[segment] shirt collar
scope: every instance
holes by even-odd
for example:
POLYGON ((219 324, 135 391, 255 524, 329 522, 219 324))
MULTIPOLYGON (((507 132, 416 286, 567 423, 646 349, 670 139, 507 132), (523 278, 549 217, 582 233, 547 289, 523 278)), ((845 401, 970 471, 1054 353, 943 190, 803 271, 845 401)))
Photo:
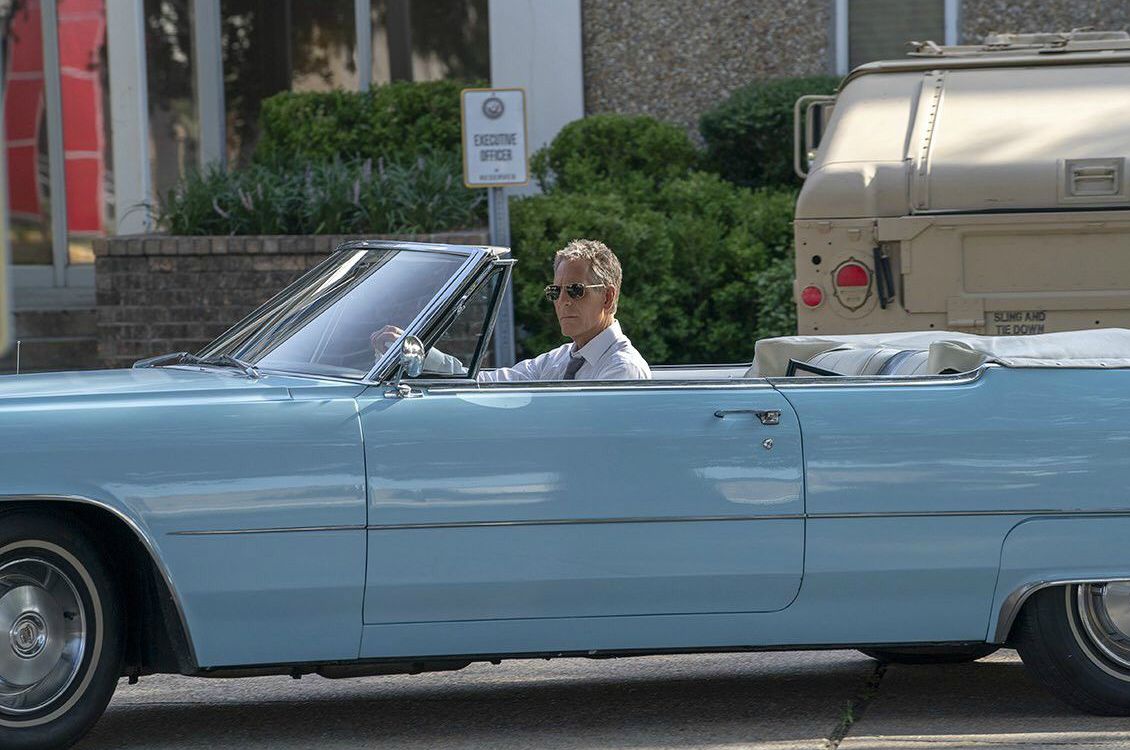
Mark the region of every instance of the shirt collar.
POLYGON ((578 350, 574 344, 571 350, 571 356, 581 356, 591 364, 595 364, 612 345, 622 337, 621 327, 618 321, 614 320, 611 324, 594 337, 585 345, 578 350))

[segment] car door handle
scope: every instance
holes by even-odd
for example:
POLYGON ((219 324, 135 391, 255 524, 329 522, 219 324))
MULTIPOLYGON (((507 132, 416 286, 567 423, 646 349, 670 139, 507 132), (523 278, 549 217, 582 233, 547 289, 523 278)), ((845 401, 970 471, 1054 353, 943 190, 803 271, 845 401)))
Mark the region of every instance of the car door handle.
POLYGON ((746 414, 751 414, 756 416, 763 425, 779 425, 781 412, 777 410, 733 409, 735 410, 716 410, 713 415, 718 418, 724 418, 729 415, 746 414))

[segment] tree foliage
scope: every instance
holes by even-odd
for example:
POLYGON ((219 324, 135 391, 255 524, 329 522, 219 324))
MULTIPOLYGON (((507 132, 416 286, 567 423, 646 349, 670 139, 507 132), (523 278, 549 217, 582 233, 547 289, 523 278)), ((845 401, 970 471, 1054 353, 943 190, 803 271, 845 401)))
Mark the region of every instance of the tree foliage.
POLYGON ((840 80, 826 75, 801 78, 774 79, 757 82, 736 91, 726 100, 703 115, 700 121, 700 131, 706 143, 705 165, 731 182, 748 187, 772 186, 799 187, 800 181, 793 170, 793 110, 796 99, 805 94, 831 94, 840 80))
POLYGON ((625 273, 618 315, 634 344, 651 363, 737 362, 751 360, 756 338, 795 332, 795 313, 792 300, 792 217, 795 191, 778 189, 751 190, 730 184, 717 175, 692 169, 698 157, 681 130, 677 139, 669 129, 648 118, 605 115, 569 125, 538 158, 540 167, 553 170, 544 195, 512 201, 511 220, 514 252, 519 261, 515 271, 515 303, 522 351, 529 356, 559 345, 564 341, 551 306, 540 292, 552 276, 552 255, 574 237, 601 239, 618 254, 625 273))

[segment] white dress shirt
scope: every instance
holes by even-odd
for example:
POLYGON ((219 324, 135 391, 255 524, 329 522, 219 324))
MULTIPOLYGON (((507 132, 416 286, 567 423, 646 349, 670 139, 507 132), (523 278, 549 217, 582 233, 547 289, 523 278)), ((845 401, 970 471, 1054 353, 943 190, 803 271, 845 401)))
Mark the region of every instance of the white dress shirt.
POLYGON ((574 351, 575 344, 569 343, 530 359, 524 360, 511 367, 479 372, 477 378, 481 382, 544 380, 563 380, 571 358, 576 354, 585 360, 575 375, 575 380, 616 380, 651 379, 651 373, 648 364, 623 333, 619 321, 615 321, 578 350, 574 351))
MULTIPOLYGON (((615 321, 576 352, 573 343, 566 344, 536 357, 519 362, 512 367, 501 368, 479 372, 476 379, 480 382, 527 381, 542 380, 563 380, 570 361, 574 354, 583 358, 584 362, 574 376, 575 380, 616 380, 651 379, 651 373, 648 364, 623 333, 619 321, 615 321)), ((433 348, 425 358, 425 372, 457 374, 466 371, 458 360, 433 348)))

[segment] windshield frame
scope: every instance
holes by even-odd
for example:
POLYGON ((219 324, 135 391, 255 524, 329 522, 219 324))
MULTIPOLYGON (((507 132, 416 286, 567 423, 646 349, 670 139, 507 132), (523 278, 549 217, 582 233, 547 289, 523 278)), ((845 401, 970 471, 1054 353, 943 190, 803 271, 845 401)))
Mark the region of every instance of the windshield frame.
MULTIPOLYGON (((474 277, 491 259, 509 251, 504 248, 385 240, 353 240, 341 244, 323 260, 262 304, 199 351, 196 356, 205 357, 229 352, 235 342, 266 323, 261 319, 264 313, 304 286, 327 265, 338 260, 339 254, 360 250, 373 250, 425 252, 461 256, 464 261, 404 330, 406 335, 423 330, 451 304, 454 290, 460 289, 467 280, 474 277)), ((276 372, 308 377, 363 383, 379 382, 397 366, 400 346, 391 346, 375 363, 364 376, 335 375, 292 369, 280 369, 256 365, 262 372, 276 372)))

